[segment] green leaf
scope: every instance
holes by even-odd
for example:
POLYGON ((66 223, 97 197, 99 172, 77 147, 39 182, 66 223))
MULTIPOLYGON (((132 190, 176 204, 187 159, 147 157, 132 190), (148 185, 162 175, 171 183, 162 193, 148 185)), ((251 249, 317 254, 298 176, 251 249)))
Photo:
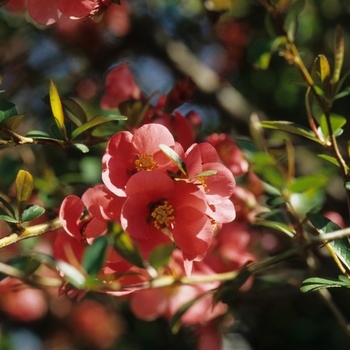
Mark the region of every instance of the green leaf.
POLYGON ((85 112, 81 106, 74 100, 70 98, 62 98, 61 102, 62 102, 63 107, 68 111, 67 116, 76 126, 79 126, 87 122, 87 116, 85 112))
POLYGON ((56 86, 52 78, 50 80, 50 103, 54 118, 57 126, 62 136, 63 140, 67 140, 66 128, 64 122, 64 114, 60 97, 56 86))
POLYGON ((327 90, 329 85, 330 79, 330 67, 327 58, 323 55, 318 55, 315 59, 312 66, 311 71, 311 75, 316 86, 322 90, 318 92, 318 94, 323 95, 327 90))
POLYGON ((32 176, 29 172, 22 170, 20 170, 17 175, 15 183, 16 185, 16 196, 18 213, 18 217, 20 218, 27 205, 27 203, 31 195, 32 191, 34 187, 34 181, 32 176))
POLYGON ((4 121, 7 118, 16 115, 18 115, 17 109, 15 105, 13 103, 5 101, 0 101, 0 123, 4 121))
POLYGON ((73 266, 63 261, 57 261, 56 264, 57 268, 63 273, 67 281, 73 286, 79 289, 84 289, 86 285, 86 279, 84 275, 78 270, 73 266))
POLYGON ((102 268, 105 262, 107 249, 108 245, 108 240, 106 236, 101 236, 96 238, 91 246, 88 247, 83 257, 82 265, 85 270, 90 276, 94 276, 98 274, 102 268))
POLYGON ((15 212, 11 205, 3 198, 0 195, 0 202, 7 211, 15 217, 15 212))
POLYGON ((9 223, 16 223, 16 224, 20 222, 16 219, 6 214, 1 214, 0 216, 0 220, 3 220, 9 223))
POLYGON ((267 227, 284 233, 291 237, 294 237, 295 233, 295 230, 290 227, 286 224, 279 222, 261 219, 256 219, 254 223, 254 225, 257 225, 267 227))
MULTIPOLYGON (((316 229, 320 234, 324 234, 333 232, 342 229, 339 225, 333 222, 320 214, 316 213, 307 213, 307 217, 311 223, 316 229)), ((345 238, 338 239, 328 243, 334 252, 344 265, 350 270, 350 244, 348 238, 344 237, 345 238)))
POLYGON ((333 101, 347 96, 350 94, 350 87, 345 88, 342 92, 341 92, 334 96, 333 101))
POLYGON ((139 267, 144 268, 144 263, 142 258, 140 254, 136 249, 133 244, 129 235, 123 230, 119 224, 115 223, 111 224, 110 236, 112 239, 114 248, 121 256, 134 265, 139 267))
POLYGON ((332 83, 335 84, 338 82, 340 75, 343 63, 344 55, 344 42, 343 31, 341 26, 337 25, 335 33, 335 37, 334 56, 334 68, 333 72, 332 83))
POLYGON ((279 130, 295 134, 306 138, 316 142, 322 144, 322 141, 319 140, 312 131, 305 127, 296 123, 291 122, 287 121, 264 121, 260 124, 265 128, 267 128, 279 130))
POLYGON ((83 153, 87 153, 89 152, 89 148, 85 145, 80 143, 74 143, 70 146, 77 149, 83 153))
POLYGON ((289 186, 289 191, 293 193, 300 193, 309 191, 313 191, 317 189, 326 185, 329 179, 327 176, 320 174, 316 174, 318 175, 313 175, 301 177, 294 179, 289 186))
MULTIPOLYGON (((41 264, 40 262, 33 258, 29 256, 17 256, 19 257, 14 257, 10 259, 6 262, 6 264, 16 268, 22 272, 27 276, 28 276, 36 271, 41 264)), ((7 276, 3 274, 0 274, 0 280, 1 280, 7 276)))
MULTIPOLYGON (((326 160, 331 163, 339 167, 339 164, 336 158, 334 157, 323 154, 318 154, 320 155, 316 155, 319 157, 326 160)), ((348 169, 349 169, 347 165, 346 167, 348 169)))
POLYGON ((330 279, 315 277, 309 278, 303 281, 300 290, 304 293, 309 292, 313 292, 322 289, 326 288, 339 287, 345 287, 350 288, 350 281, 344 276, 340 276, 339 275, 338 280, 334 279, 330 279))
MULTIPOLYGON (((334 114, 331 114, 329 118, 330 118, 330 122, 334 136, 338 136, 344 131, 340 128, 346 124, 346 119, 342 116, 334 114)), ((329 134, 326 117, 325 115, 322 115, 320 119, 320 126, 323 134, 326 139, 328 139, 330 135, 329 134)))
POLYGON ((172 149, 168 146, 164 144, 160 144, 159 147, 163 152, 179 169, 186 177, 187 173, 186 165, 178 154, 172 149))
POLYGON ((154 267, 156 269, 167 266, 170 260, 172 252, 176 246, 172 245, 161 245, 153 250, 149 260, 150 265, 154 267))
POLYGON ((23 222, 30 221, 35 219, 42 215, 45 211, 45 209, 35 204, 30 204, 32 205, 27 205, 22 214, 20 217, 20 221, 23 222))
POLYGON ((72 140, 81 134, 89 129, 105 123, 106 123, 119 120, 126 120, 126 117, 120 116, 109 117, 101 116, 96 116, 84 124, 80 126, 72 132, 71 137, 72 140))
POLYGON ((293 42, 297 31, 297 25, 298 27, 297 19, 299 15, 302 11, 304 8, 305 4, 305 0, 296 0, 292 5, 288 11, 288 13, 285 20, 285 27, 287 31, 287 35, 289 40, 293 42))

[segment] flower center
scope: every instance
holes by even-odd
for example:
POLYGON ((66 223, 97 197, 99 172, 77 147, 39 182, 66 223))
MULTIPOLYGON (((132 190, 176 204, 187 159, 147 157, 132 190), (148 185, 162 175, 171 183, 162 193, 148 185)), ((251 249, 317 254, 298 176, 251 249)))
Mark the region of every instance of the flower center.
POLYGON ((164 229, 169 227, 173 224, 175 223, 175 219, 174 215, 175 211, 173 207, 165 200, 164 200, 151 207, 151 218, 155 227, 159 229, 164 229))
POLYGON ((135 167, 138 172, 143 171, 152 171, 158 167, 158 165, 156 162, 155 163, 151 154, 143 154, 145 155, 140 155, 139 159, 135 160, 135 167))
POLYGON ((207 183, 206 185, 205 181, 207 177, 205 176, 200 176, 195 179, 199 182, 199 185, 201 185, 206 193, 210 192, 210 189, 207 189, 207 183))

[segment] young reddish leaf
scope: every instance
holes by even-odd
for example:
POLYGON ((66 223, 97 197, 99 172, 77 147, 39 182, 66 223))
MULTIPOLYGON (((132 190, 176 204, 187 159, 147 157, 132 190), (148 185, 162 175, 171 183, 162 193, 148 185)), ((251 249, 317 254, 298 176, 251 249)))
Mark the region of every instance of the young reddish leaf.
POLYGON ((55 121, 61 133, 63 140, 67 141, 66 127, 65 129, 64 118, 64 114, 61 101, 56 85, 51 77, 50 82, 50 101, 51 107, 55 121))
POLYGON ((168 146, 164 144, 160 144, 159 147, 163 152, 179 169, 184 175, 187 175, 186 169, 186 165, 177 153, 172 149, 168 146))
POLYGON ((32 176, 29 172, 22 170, 20 170, 17 175, 15 185, 16 183, 16 195, 18 214, 19 219, 26 207, 28 201, 31 195, 34 185, 34 181, 32 176))
POLYGON ((343 63, 344 55, 344 41, 343 32, 342 28, 338 25, 336 28, 335 35, 334 59, 334 68, 333 72, 332 83, 335 84, 338 82, 340 75, 343 63))
POLYGON ((19 114, 21 115, 13 115, 8 117, 1 122, 1 125, 12 131, 16 131, 22 120, 24 116, 24 114, 19 114))

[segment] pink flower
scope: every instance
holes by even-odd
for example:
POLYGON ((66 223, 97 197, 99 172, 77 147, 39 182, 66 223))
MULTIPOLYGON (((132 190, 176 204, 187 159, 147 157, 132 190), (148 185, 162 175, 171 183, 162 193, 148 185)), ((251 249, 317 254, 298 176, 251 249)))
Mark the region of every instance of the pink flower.
MULTIPOLYGON (((62 203, 59 215, 64 231, 58 234, 54 244, 54 258, 66 261, 70 263, 81 262, 87 246, 92 244, 94 239, 107 233, 107 222, 110 220, 119 221, 121 208, 124 201, 123 198, 117 197, 110 193, 104 185, 99 185, 89 189, 83 194, 82 199, 74 195, 67 196, 62 203), (86 207, 87 211, 84 216, 84 207, 86 207)), ((107 256, 108 265, 106 265, 107 271, 120 269, 124 270, 127 265, 113 249, 109 249, 107 256)))
MULTIPOLYGON (((133 312, 137 317, 150 321, 162 316, 169 320, 179 309, 183 305, 208 291, 217 288, 220 282, 209 282, 211 283, 176 286, 135 291, 131 296, 131 308, 133 312)), ((226 312, 227 307, 220 302, 213 306, 212 294, 208 294, 200 299, 187 310, 181 318, 181 324, 202 324, 226 312)), ((185 273, 181 259, 181 252, 176 249, 173 253, 173 257, 169 265, 170 270, 172 275, 176 277, 182 277, 185 273)), ((214 273, 208 266, 201 262, 194 264, 193 269, 192 276, 206 276, 214 273)))
POLYGON ((220 158, 224 165, 229 168, 230 171, 236 176, 245 174, 248 170, 249 166, 248 162, 244 158, 243 154, 241 151, 227 134, 218 134, 214 133, 207 138, 207 141, 214 146, 217 151, 220 158))
POLYGON ((55 22, 60 18, 62 14, 72 19, 78 19, 87 17, 90 15, 94 15, 102 9, 100 8, 107 8, 111 4, 111 0, 28 0, 28 11, 30 16, 38 23, 44 25, 49 25, 55 22))
POLYGON ((205 195, 208 204, 208 209, 207 214, 218 223, 223 223, 232 221, 235 217, 235 210, 233 205, 229 198, 233 193, 235 185, 235 181, 232 174, 223 164, 219 163, 218 156, 215 148, 208 143, 204 142, 205 143, 195 144, 185 152, 185 162, 187 170, 187 177, 201 188, 205 195), (215 173, 207 176, 200 174, 211 171, 215 171, 215 173))
POLYGON ((135 83, 133 75, 126 63, 122 63, 117 66, 113 68, 107 73, 105 91, 106 95, 102 97, 101 102, 101 107, 104 109, 109 109, 118 108, 119 104, 128 100, 133 99, 138 100, 141 96, 141 91, 137 84, 135 83))
POLYGON ((193 260, 199 260, 203 258, 209 247, 213 236, 213 229, 210 221, 206 214, 207 206, 204 194, 196 185, 182 181, 175 181, 166 175, 158 172, 139 172, 131 177, 126 186, 126 192, 127 198, 122 209, 121 220, 123 229, 140 244, 141 250, 149 250, 159 245, 173 242, 181 249, 187 274, 190 274, 193 260))
POLYGON ((166 170, 177 170, 176 167, 168 157, 163 153, 159 147, 160 144, 164 144, 173 149, 179 150, 179 145, 176 144, 172 135, 164 126, 156 124, 148 124, 141 127, 135 131, 134 135, 126 131, 115 134, 110 140, 107 146, 106 152, 103 158, 103 168, 102 177, 103 181, 109 190, 119 196, 125 196, 125 187, 131 176, 136 173, 142 171, 149 171, 166 172, 166 170))

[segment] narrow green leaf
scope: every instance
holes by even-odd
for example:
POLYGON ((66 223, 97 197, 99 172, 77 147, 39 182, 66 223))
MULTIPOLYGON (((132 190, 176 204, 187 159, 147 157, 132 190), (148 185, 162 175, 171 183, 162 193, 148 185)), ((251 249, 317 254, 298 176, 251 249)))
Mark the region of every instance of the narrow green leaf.
POLYGON ((108 245, 108 239, 104 236, 100 236, 94 240, 93 245, 89 246, 86 251, 83 257, 82 265, 85 270, 90 276, 94 276, 98 274, 102 268, 105 262, 107 249, 108 245))
POLYGON ((334 279, 330 279, 315 277, 304 280, 300 289, 303 293, 316 291, 322 289, 326 288, 341 287, 345 287, 350 288, 350 281, 344 276, 339 276, 338 280, 334 279))
POLYGON ((327 58, 323 55, 318 55, 315 59, 312 66, 311 71, 311 75, 316 86, 321 90, 321 91, 317 93, 323 95, 325 94, 323 93, 327 91, 330 80, 330 67, 327 58))
MULTIPOLYGON (((323 154, 318 154, 320 155, 316 155, 319 157, 326 160, 331 163, 339 167, 339 164, 336 158, 334 157, 323 154)), ((345 168, 349 169, 348 167, 345 168)))
POLYGON ((287 31, 287 35, 290 41, 294 41, 297 30, 298 23, 297 20, 299 15, 302 11, 304 8, 305 4, 305 0, 296 0, 292 5, 289 10, 285 20, 285 27, 287 31))
POLYGON ((126 117, 120 116, 109 117, 101 116, 96 116, 92 118, 92 119, 80 126, 72 132, 71 137, 72 140, 81 134, 89 129, 105 123, 121 120, 126 120, 126 117))
POLYGON ((342 92, 341 92, 334 96, 333 101, 334 101, 341 98, 348 96, 350 93, 350 87, 345 88, 342 92))
POLYGON ((261 219, 257 219, 256 221, 255 219, 254 225, 257 225, 267 227, 284 233, 291 237, 294 237, 295 233, 295 230, 290 227, 286 224, 278 222, 267 220, 261 219))
POLYGON ((348 190, 350 190, 350 182, 346 182, 344 185, 344 187, 348 190))
POLYGON ((65 129, 64 118, 64 114, 60 97, 56 86, 52 78, 50 80, 50 102, 53 115, 57 126, 62 136, 63 140, 67 141, 66 127, 65 129))
POLYGON ((74 143, 70 146, 77 149, 83 153, 87 153, 89 152, 89 148, 85 145, 80 143, 74 143))
POLYGON ((22 214, 20 217, 20 221, 23 222, 30 221, 35 219, 42 215, 45 211, 45 209, 35 204, 30 204, 32 205, 27 205, 22 214))
POLYGON ((11 205, 6 200, 0 196, 0 202, 6 210, 14 216, 15 216, 15 212, 11 205))
POLYGON ((14 218, 9 216, 10 215, 2 214, 4 215, 0 215, 0 220, 3 220, 9 223, 16 223, 16 224, 20 222, 18 220, 14 218))
POLYGON ((179 169, 184 175, 187 175, 187 172, 186 165, 177 153, 172 149, 168 146, 164 144, 160 144, 159 147, 163 152, 179 169))
POLYGON ((313 191, 317 189, 326 185, 329 179, 327 176, 320 174, 316 174, 318 175, 313 175, 301 177, 294 179, 290 185, 289 186, 289 191, 292 193, 300 193, 309 191, 313 191))
POLYGON ((87 116, 85 112, 81 106, 74 100, 70 98, 62 98, 61 102, 62 102, 63 107, 70 113, 67 113, 67 117, 77 126, 79 126, 87 122, 87 116))
POLYGON ((273 129, 279 130, 295 134, 306 138, 316 142, 322 144, 322 141, 319 140, 312 131, 303 126, 296 123, 291 122, 287 121, 264 121, 260 123, 263 127, 273 129))
MULTIPOLYGON (((6 264, 16 268, 25 274, 25 276, 28 276, 36 271, 41 264, 41 263, 29 256, 18 256, 10 259, 6 262, 6 264)), ((0 274, 0 280, 4 279, 7 276, 4 274, 0 274)))
POLYGON ((22 170, 20 170, 17 175, 15 183, 16 185, 16 195, 18 214, 19 219, 26 207, 28 201, 31 195, 32 191, 34 187, 34 181, 32 176, 29 172, 22 170))
POLYGON ((144 263, 142 258, 140 254, 136 248, 135 248, 129 235, 123 230, 119 224, 115 223, 111 225, 110 236, 113 242, 113 247, 121 256, 134 265, 139 267, 144 268, 144 263))
POLYGON ((172 245, 161 245, 153 250, 149 260, 150 265, 157 269, 161 267, 166 267, 168 264, 170 260, 172 252, 176 246, 172 245))
POLYGON ((56 264, 57 268, 63 273, 67 281, 73 286, 79 289, 84 289, 86 285, 86 279, 84 275, 78 270, 73 266, 63 261, 57 261, 56 264))
POLYGON ((343 63, 344 55, 344 42, 343 31, 341 26, 337 25, 335 33, 334 57, 334 68, 333 72, 332 83, 335 84, 338 82, 340 75, 343 63))

